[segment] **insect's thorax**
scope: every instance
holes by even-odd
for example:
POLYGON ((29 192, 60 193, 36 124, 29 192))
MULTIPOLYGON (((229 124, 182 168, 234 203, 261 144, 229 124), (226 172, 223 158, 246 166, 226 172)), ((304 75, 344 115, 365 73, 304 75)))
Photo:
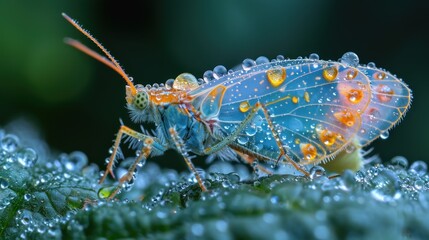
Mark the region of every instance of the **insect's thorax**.
POLYGON ((169 133, 169 128, 174 128, 187 147, 190 151, 200 155, 206 147, 207 141, 210 135, 205 124, 197 119, 196 117, 189 115, 185 105, 179 104, 169 104, 171 105, 158 106, 161 119, 161 124, 157 127, 163 128, 163 132, 167 141, 170 146, 174 148, 174 144, 170 134, 169 133))

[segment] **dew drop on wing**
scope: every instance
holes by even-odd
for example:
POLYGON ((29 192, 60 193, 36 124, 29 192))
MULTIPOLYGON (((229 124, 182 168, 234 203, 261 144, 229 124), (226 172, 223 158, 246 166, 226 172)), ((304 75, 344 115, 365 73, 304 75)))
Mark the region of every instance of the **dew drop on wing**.
POLYGON ((357 67, 359 64, 359 60, 358 55, 353 52, 347 52, 340 58, 340 62, 348 66, 355 67, 357 67))

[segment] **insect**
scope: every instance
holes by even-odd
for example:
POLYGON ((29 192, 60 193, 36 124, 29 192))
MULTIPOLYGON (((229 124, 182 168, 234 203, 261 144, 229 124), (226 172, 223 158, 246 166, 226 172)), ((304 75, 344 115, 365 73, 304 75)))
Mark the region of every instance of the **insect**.
POLYGON ((124 136, 132 139, 132 147, 140 151, 127 173, 118 180, 118 187, 111 193, 110 198, 116 195, 123 185, 132 180, 137 166, 151 156, 159 155, 168 149, 175 149, 180 153, 204 192, 207 189, 191 160, 196 155, 205 155, 216 156, 222 159, 236 159, 239 154, 246 162, 251 163, 256 160, 271 163, 290 164, 305 175, 310 175, 304 166, 317 164, 331 159, 356 139, 361 146, 365 146, 386 132, 400 120, 409 108, 412 96, 410 90, 403 81, 385 70, 378 68, 372 63, 360 66, 357 54, 349 52, 343 55, 339 61, 323 61, 314 53, 307 58, 285 59, 280 56, 271 61, 264 57, 244 60, 241 66, 229 71, 224 66, 217 66, 211 71, 205 72, 203 79, 197 79, 189 73, 180 74, 175 80, 169 80, 163 84, 146 87, 134 83, 117 62, 99 42, 67 15, 62 14, 68 21, 97 45, 108 58, 102 56, 75 40, 67 39, 67 43, 100 61, 119 73, 126 81, 126 103, 132 121, 141 124, 148 122, 154 123, 156 127, 154 134, 136 131, 124 125, 119 128, 104 175, 100 180, 101 184, 109 174, 114 175, 112 170, 120 155, 119 146, 124 136))

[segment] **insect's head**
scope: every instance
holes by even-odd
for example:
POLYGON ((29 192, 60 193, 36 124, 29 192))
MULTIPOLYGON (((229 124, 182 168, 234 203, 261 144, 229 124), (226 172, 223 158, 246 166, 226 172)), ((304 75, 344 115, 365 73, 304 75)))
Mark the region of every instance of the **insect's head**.
POLYGON ((146 109, 149 103, 149 99, 148 94, 143 86, 139 84, 134 88, 134 92, 132 87, 128 85, 126 87, 126 98, 127 104, 129 108, 142 111, 146 109))

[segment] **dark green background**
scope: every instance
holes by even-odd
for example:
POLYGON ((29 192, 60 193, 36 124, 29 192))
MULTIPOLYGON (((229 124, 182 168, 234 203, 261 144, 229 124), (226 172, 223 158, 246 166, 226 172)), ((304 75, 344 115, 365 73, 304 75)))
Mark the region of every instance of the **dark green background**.
MULTIPOLYGON (((402 123, 392 130, 387 140, 379 140, 374 143, 375 150, 385 161, 396 155, 403 155, 411 161, 420 160, 429 161, 428 101, 429 27, 428 6, 422 1, 301 1, 224 0, 208 1, 109 1, 59 0, 23 1, 1 0, 0 5, 0 127, 19 117, 29 119, 36 124, 51 147, 60 151, 81 150, 88 154, 90 161, 103 162, 118 127, 120 117, 128 125, 135 127, 128 118, 124 98, 124 82, 116 73, 63 43, 65 36, 76 38, 93 48, 95 47, 61 17, 62 11, 77 19, 99 39, 123 65, 128 73, 139 83, 161 83, 183 72, 189 72, 199 77, 207 70, 221 64, 231 69, 245 58, 255 58, 262 55, 272 58, 279 54, 294 58, 316 52, 323 59, 338 59, 344 52, 353 51, 358 54, 362 63, 373 61, 380 67, 385 68, 403 78, 414 92, 413 105, 402 123)), ((184 166, 183 162, 171 163, 164 164, 184 166)))

